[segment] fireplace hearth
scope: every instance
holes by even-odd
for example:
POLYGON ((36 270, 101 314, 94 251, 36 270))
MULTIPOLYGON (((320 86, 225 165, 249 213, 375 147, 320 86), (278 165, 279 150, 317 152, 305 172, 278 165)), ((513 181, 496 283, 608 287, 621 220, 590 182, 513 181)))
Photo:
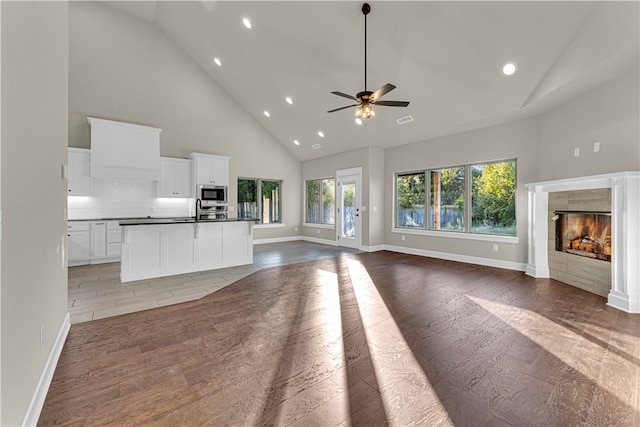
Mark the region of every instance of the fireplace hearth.
POLYGON ((555 250, 558 251, 599 260, 611 262, 611 212, 560 211, 554 211, 554 218, 556 225, 555 250))

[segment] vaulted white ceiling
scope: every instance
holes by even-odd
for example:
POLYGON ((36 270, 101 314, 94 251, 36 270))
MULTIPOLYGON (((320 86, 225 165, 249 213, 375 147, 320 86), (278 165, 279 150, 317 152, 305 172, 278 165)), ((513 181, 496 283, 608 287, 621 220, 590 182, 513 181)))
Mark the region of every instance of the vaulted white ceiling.
POLYGON ((277 139, 301 161, 368 146, 390 147, 488 126, 538 114, 573 99, 626 72, 638 69, 639 33, 638 2, 548 1, 483 2, 373 1, 367 20, 368 67, 367 90, 374 90, 389 82, 398 87, 382 99, 410 101, 408 108, 375 107, 377 115, 360 126, 354 122, 354 108, 328 114, 328 110, 354 103, 329 93, 334 90, 354 95, 364 89, 364 17, 361 2, 339 1, 256 1, 148 1, 140 2, 105 2, 116 8, 156 25, 277 139), (505 77, 500 70, 506 62, 515 62, 519 68, 513 76, 505 77), (410 115, 415 120, 400 127, 395 120, 410 115), (241 23, 245 17, 252 21, 251 30, 241 23), (288 95, 294 102, 290 105, 284 100, 288 95), (311 149, 313 144, 321 144, 321 149, 311 149), (212 62, 217 56, 223 65, 212 62), (319 129, 326 137, 318 137, 319 129))

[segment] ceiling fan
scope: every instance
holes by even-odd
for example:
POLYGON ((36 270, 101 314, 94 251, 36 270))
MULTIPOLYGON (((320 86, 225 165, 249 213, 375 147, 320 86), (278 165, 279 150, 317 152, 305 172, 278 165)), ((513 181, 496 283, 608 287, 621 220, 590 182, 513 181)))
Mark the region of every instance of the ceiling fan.
POLYGON ((399 107, 407 107, 410 103, 406 101, 384 101, 378 100, 384 95, 397 87, 388 83, 373 92, 367 90, 367 32, 366 19, 371 10, 369 3, 364 3, 362 7, 362 12, 365 18, 365 23, 364 27, 365 31, 364 39, 365 43, 364 56, 364 85, 365 89, 354 96, 346 94, 342 92, 336 91, 330 93, 350 99, 358 103, 327 111, 330 113, 353 107, 358 106, 355 112, 356 117, 362 119, 368 119, 375 116, 375 112, 372 107, 372 105, 399 107))

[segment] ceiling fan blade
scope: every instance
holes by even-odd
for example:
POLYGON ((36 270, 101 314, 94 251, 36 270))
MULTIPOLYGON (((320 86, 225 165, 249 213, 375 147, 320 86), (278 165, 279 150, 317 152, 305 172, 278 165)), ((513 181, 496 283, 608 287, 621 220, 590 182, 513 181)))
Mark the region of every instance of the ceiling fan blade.
POLYGON ((330 93, 347 98, 355 101, 357 100, 354 96, 350 95, 338 91, 334 91, 330 93))
POLYGON ((330 110, 326 112, 330 113, 338 111, 349 108, 354 107, 359 105, 361 104, 354 104, 352 105, 346 106, 331 110, 330 110))
POLYGON ((410 103, 408 101, 379 101, 375 102, 372 102, 373 104, 381 106, 403 107, 407 107, 410 103))
POLYGON ((376 90, 370 97, 370 101, 374 101, 389 92, 396 88, 397 87, 389 83, 385 85, 376 90))

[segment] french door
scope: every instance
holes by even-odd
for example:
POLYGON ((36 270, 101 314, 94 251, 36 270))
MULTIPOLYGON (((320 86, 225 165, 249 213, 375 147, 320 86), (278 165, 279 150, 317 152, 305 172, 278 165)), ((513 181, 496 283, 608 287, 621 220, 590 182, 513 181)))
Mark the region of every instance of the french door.
POLYGON ((337 238, 339 246, 343 246, 356 249, 360 249, 362 240, 361 235, 362 225, 361 198, 361 168, 350 169, 337 171, 337 219, 336 217, 337 238))

